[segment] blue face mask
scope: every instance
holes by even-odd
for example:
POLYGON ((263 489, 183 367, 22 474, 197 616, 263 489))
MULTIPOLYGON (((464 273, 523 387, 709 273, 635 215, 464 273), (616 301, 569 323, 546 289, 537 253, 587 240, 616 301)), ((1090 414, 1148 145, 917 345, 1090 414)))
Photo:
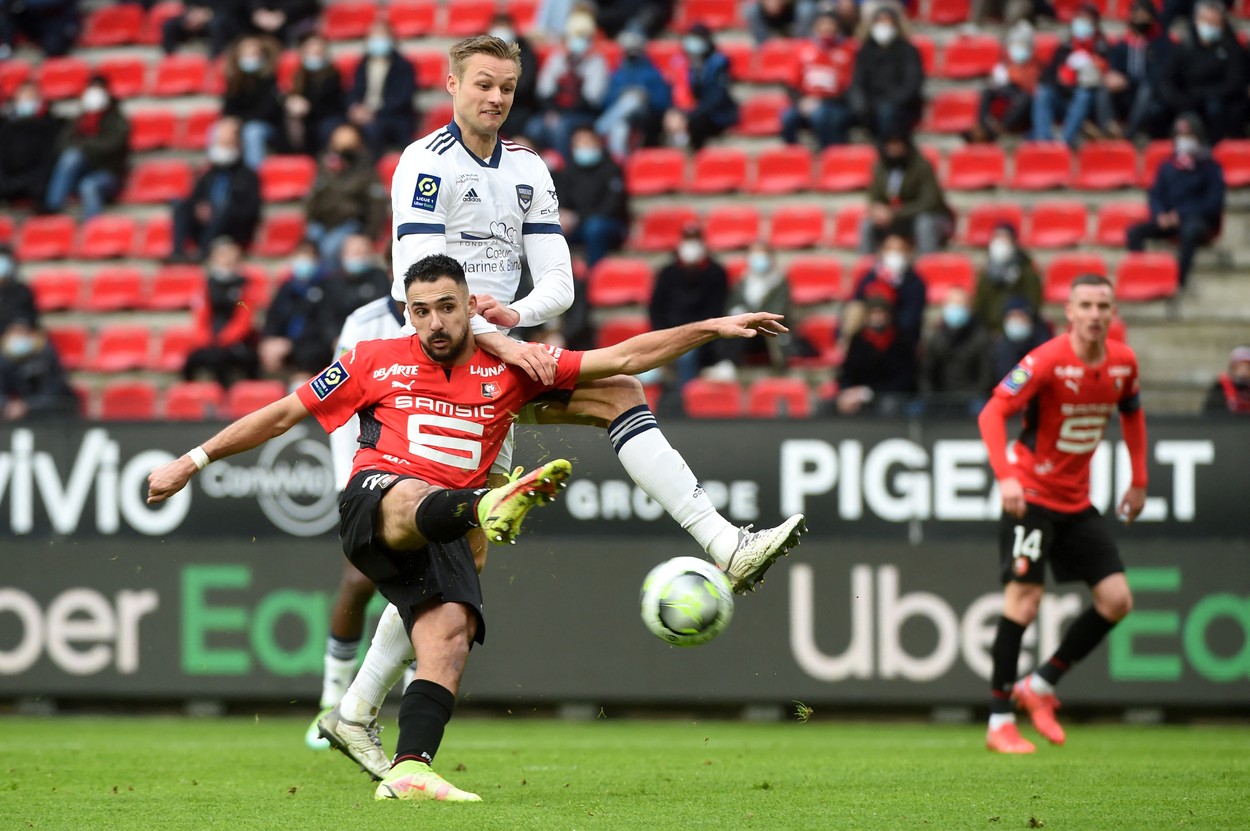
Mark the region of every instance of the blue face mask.
POLYGON ((379 37, 375 36, 368 39, 366 48, 369 54, 376 57, 384 56, 390 53, 392 46, 391 39, 384 37, 379 37))
POLYGON ((589 50, 590 44, 590 39, 582 36, 572 36, 567 38, 566 43, 567 49, 571 54, 580 56, 584 54, 589 50))
POLYGON ((772 266, 772 261, 769 254, 761 252, 755 252, 748 256, 747 263, 749 270, 753 273, 759 275, 764 275, 768 273, 772 266))
POLYGON ((239 67, 243 72, 251 74, 258 72, 261 68, 263 64, 261 57, 247 56, 239 58, 239 67))
POLYGON ((24 358, 32 354, 35 349, 35 340, 32 336, 26 335, 12 335, 5 341, 4 351, 13 358, 24 358))
POLYGON ((12 258, 8 256, 0 256, 0 280, 7 279, 13 274, 14 268, 14 262, 12 258))
POLYGON ((14 114, 19 118, 27 118, 32 117, 38 113, 40 105, 38 100, 23 99, 14 103, 14 114))
POLYGON ((303 58, 302 63, 305 70, 311 72, 316 72, 324 69, 327 64, 326 58, 319 56, 311 55, 303 58))
POLYGON ((1196 29, 1199 39, 1203 42, 1209 44, 1218 42, 1222 36, 1222 29, 1220 26, 1199 21, 1196 25, 1196 29))
POLYGON ((687 36, 682 39, 682 47, 683 51, 692 56, 703 56, 707 51, 707 44, 703 38, 695 36, 687 36))
POLYGON ((588 147, 581 147, 573 148, 572 155, 573 160, 576 165, 587 167, 596 165, 602 160, 602 150, 597 147, 588 147))
POLYGON ((943 321, 948 328, 955 329, 959 329, 966 325, 971 318, 971 312, 967 307, 959 305, 948 304, 943 306, 942 313, 943 321))
POLYGON ((343 268, 345 272, 357 275, 369 270, 371 262, 367 259, 357 258, 343 258, 343 268))
POLYGON ((1086 40, 1094 36, 1095 30, 1093 23, 1083 18, 1078 18, 1071 23, 1071 33, 1073 38, 1080 40, 1086 40))
POLYGON ((317 261, 309 257, 300 257, 293 260, 291 264, 293 278, 300 281, 306 281, 310 279, 315 275, 317 268, 317 261))
POLYGON ((1004 323, 1003 331, 1006 338, 1011 341, 1017 343, 1025 341, 1032 333, 1032 325, 1026 321, 1018 320, 1009 320, 1004 323))

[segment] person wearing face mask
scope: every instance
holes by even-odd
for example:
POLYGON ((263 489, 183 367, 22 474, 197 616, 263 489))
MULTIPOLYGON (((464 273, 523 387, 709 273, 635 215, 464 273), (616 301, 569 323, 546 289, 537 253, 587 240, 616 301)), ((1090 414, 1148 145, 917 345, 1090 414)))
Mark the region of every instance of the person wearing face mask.
MULTIPOLYGON (((700 226, 691 224, 684 228, 674 259, 657 272, 649 307, 649 318, 652 329, 658 330, 724 314, 728 293, 728 276, 723 266, 708 254, 700 226)), ((702 347, 673 363, 676 373, 676 385, 678 389, 713 362, 715 355, 712 349, 702 347)))
POLYGON ((1160 91, 1162 74, 1170 63, 1173 44, 1168 34, 1158 22, 1156 9, 1152 0, 1135 0, 1130 11, 1128 31, 1122 39, 1111 47, 1109 58, 1110 68, 1106 80, 1116 117, 1122 122, 1124 135, 1132 140, 1140 131, 1152 138, 1159 138, 1166 134, 1169 113, 1160 91))
POLYGON ((247 21, 249 30, 255 35, 274 39, 290 46, 295 45, 302 37, 315 29, 317 17, 320 10, 320 0, 252 0, 246 4, 249 14, 247 21))
POLYGON ((380 16, 370 28, 366 43, 366 57, 357 66, 352 88, 348 95, 347 117, 350 122, 360 129, 373 156, 377 159, 390 149, 402 149, 410 143, 416 127, 418 113, 414 102, 418 91, 415 65, 399 52, 388 24, 380 16))
POLYGON ((861 228, 860 253, 871 253, 877 250, 887 235, 898 234, 914 240, 917 254, 925 254, 940 250, 954 233, 954 215, 946 200, 935 170, 932 165, 914 145, 909 135, 901 132, 891 132, 886 135, 881 145, 867 193, 868 209, 861 228))
POLYGON ((188 198, 174 203, 172 213, 172 249, 169 262, 188 262, 194 260, 190 247, 194 245, 201 260, 207 255, 211 241, 220 237, 228 237, 245 249, 252 244, 260 218, 260 183, 257 174, 241 160, 240 124, 235 119, 222 119, 212 130, 206 154, 208 164, 196 181, 188 198))
POLYGON ((519 56, 521 71, 513 96, 513 103, 508 119, 501 130, 502 134, 507 137, 523 135, 524 130, 539 107, 537 92, 537 79, 539 71, 539 63, 537 53, 529 38, 518 32, 514 19, 506 12, 498 12, 492 20, 489 34, 507 43, 516 43, 519 49, 519 56))
POLYGON ((329 343, 333 343, 348 316, 358 308, 390 293, 391 279, 387 271, 380 266, 373 252, 371 238, 362 234, 352 234, 344 239, 339 255, 337 268, 332 269, 324 281, 325 299, 321 304, 317 324, 322 337, 329 343))
POLYGON ((1143 251, 1148 239, 1169 239, 1178 241, 1177 257, 1181 287, 1186 285, 1197 249, 1218 235, 1222 222, 1226 187, 1222 166, 1212 158, 1203 140, 1202 127, 1197 117, 1190 114, 1177 119, 1174 130, 1174 153, 1160 164, 1148 193, 1150 219, 1127 228, 1127 248, 1131 251, 1143 251))
POLYGON ((745 8, 745 19, 752 37, 757 45, 773 38, 806 38, 812 30, 813 21, 819 10, 819 4, 813 0, 756 0, 745 8))
POLYGON ((569 245, 583 245, 586 264, 589 268, 622 245, 628 230, 629 210, 623 172, 618 164, 607 154, 597 133, 591 127, 581 127, 573 133, 570 163, 552 176, 560 198, 560 222, 569 245))
POLYGON ((840 389, 835 399, 835 405, 839 414, 852 415, 869 412, 884 416, 894 416, 903 414, 917 389, 918 371, 916 345, 902 336, 894 320, 895 308, 886 292, 873 289, 863 304, 865 311, 863 325, 850 337, 843 362, 838 372, 840 389))
POLYGON ((672 105, 672 88, 645 51, 646 39, 641 31, 626 28, 617 38, 624 54, 620 65, 612 72, 604 100, 604 113, 595 121, 594 130, 604 137, 610 151, 617 159, 623 159, 634 145, 655 146, 660 140, 663 115, 672 105))
POLYGON ((872 12, 866 32, 856 57, 849 99, 859 124, 879 139, 892 132, 910 132, 919 121, 922 113, 925 76, 919 51, 908 38, 903 15, 896 5, 884 2, 872 12))
POLYGON ((820 149, 831 145, 847 143, 852 119, 848 96, 855 57, 856 46, 853 40, 840 34, 838 17, 831 11, 824 11, 817 16, 813 24, 812 36, 801 48, 789 92, 793 105, 782 114, 782 138, 788 144, 798 144, 800 129, 811 129, 820 149))
POLYGON ((1039 315, 1034 305, 1026 297, 1012 295, 1004 303, 1002 313, 996 323, 997 332, 993 333, 990 352, 991 378, 1004 378, 1027 354, 1053 337, 1053 330, 1039 315))
POLYGON ((324 274, 315 244, 310 240, 304 240, 297 247, 289 261, 290 275, 279 287, 266 312, 258 349, 261 371, 267 375, 280 377, 290 385, 301 383, 330 363, 333 356, 334 337, 320 323, 322 302, 325 297, 324 274))
MULTIPOLYGON (((791 307, 790 287, 770 248, 763 242, 756 242, 748 250, 746 270, 740 280, 730 289, 726 305, 726 314, 739 314, 746 310, 768 311, 789 318, 791 307)), ((708 377, 730 380, 737 379, 736 367, 763 359, 776 374, 786 373, 789 358, 795 345, 793 335, 782 335, 777 338, 759 339, 742 339, 733 345, 728 341, 721 341, 718 348, 719 362, 708 370, 708 377)))
POLYGON ((174 54, 187 40, 203 38, 207 40, 209 54, 214 58, 222 54, 242 29, 247 15, 245 0, 191 0, 183 4, 182 12, 164 21, 161 27, 161 46, 166 55, 174 54))
POLYGON ((1081 5, 1070 26, 1069 39, 1058 48, 1043 73, 1033 99, 1031 140, 1048 142, 1054 139, 1054 122, 1062 120, 1060 138, 1070 147, 1075 147, 1087 120, 1092 118, 1095 128, 1089 131, 1092 137, 1119 137, 1119 128, 1114 120, 1110 93, 1106 84, 1110 47, 1100 28, 1100 13, 1097 7, 1089 3, 1081 5))
MULTIPOLYGON (((1009 298, 1022 298, 1034 314, 1040 310, 1042 298, 1042 283, 1039 272, 1028 251, 1021 247, 1015 227, 1005 222, 995 226, 988 244, 985 264, 978 274, 972 307, 974 315, 991 334, 1001 331, 1003 311, 1009 298)), ((994 377, 1002 377, 1001 372, 994 377)))
POLYGON ((1220 374, 1208 392, 1202 408, 1202 414, 1208 416, 1231 415, 1250 416, 1250 346, 1238 346, 1231 351, 1227 371, 1220 374))
POLYGON ((42 208, 46 213, 60 213, 70 194, 76 192, 80 200, 83 220, 98 215, 119 192, 127 172, 129 157, 129 123, 108 91, 106 78, 95 76, 90 82, 80 98, 80 116, 64 128, 58 146, 59 153, 49 181, 42 208))
POLYGON ((883 241, 872 269, 861 278, 857 284, 850 302, 846 304, 839 332, 840 345, 844 352, 849 348, 850 340, 863 324, 865 315, 865 303, 869 297, 876 295, 889 299, 892 309, 892 322, 902 339, 914 350, 919 346, 927 298, 926 286, 911 265, 911 246, 907 237, 898 233, 889 233, 883 241))
POLYGON ((188 354, 182 374, 185 381, 199 380, 206 374, 226 388, 239 379, 256 379, 259 373, 254 322, 255 309, 246 302, 247 279, 241 272, 242 250, 233 240, 222 236, 211 243, 206 269, 208 277, 205 294, 194 305, 192 310, 193 326, 197 335, 193 349, 188 354))
POLYGON ((571 15, 567 22, 562 46, 551 52, 540 66, 536 88, 540 108, 523 132, 541 148, 556 150, 564 159, 569 157, 572 132, 580 127, 590 125, 602 114, 609 81, 610 70, 608 62, 595 43, 596 25, 593 16, 583 9, 571 15))
POLYGON ((1023 133, 1030 127, 1033 96, 1042 72, 1041 63, 1035 53, 1034 31, 1032 25, 1022 21, 1009 30, 1004 43, 1003 60, 994 66, 989 83, 981 93, 977 126, 964 137, 971 142, 995 142, 1001 133, 1023 133))
POLYGON ((1212 147, 1224 138, 1239 138, 1245 136, 1248 104, 1247 87, 1250 82, 1250 62, 1227 21, 1224 7, 1213 0, 1200 0, 1195 7, 1192 33, 1188 42, 1178 45, 1173 51, 1173 56, 1161 78, 1160 94, 1173 115, 1190 112, 1197 114, 1212 147))
POLYGON ((346 109, 340 73, 330 60, 326 40, 315 32, 303 37, 299 49, 299 64, 292 79, 291 88, 284 101, 286 146, 292 152, 315 155, 326 145, 332 130, 346 120, 346 109))
POLYGON ((42 100, 37 86, 32 82, 25 82, 17 87, 8 105, 0 109, 0 147, 4 148, 0 156, 0 200, 43 200, 57 157, 56 147, 65 125, 61 120, 53 116, 42 100))
POLYGON ((972 312, 972 297, 966 290, 956 287, 948 290, 941 306, 941 317, 923 345, 919 384, 926 414, 960 416, 978 413, 985 401, 996 379, 991 370, 991 337, 972 312))
POLYGON ((0 333, 18 320, 25 320, 37 324, 39 317, 33 293, 28 285, 21 280, 16 256, 11 246, 0 243, 0 333))
POLYGON ((673 89, 673 105, 665 114, 663 121, 664 142, 669 146, 686 147, 697 151, 709 141, 738 123, 739 116, 738 103, 733 99, 729 59, 716 49, 710 30, 704 24, 695 24, 682 36, 680 52, 667 69, 667 77, 673 89))
POLYGON ((350 124, 337 126, 331 135, 329 146, 320 161, 317 176, 304 205, 307 222, 306 234, 319 246, 322 261, 337 262, 340 248, 347 237, 357 233, 373 234, 383 222, 385 192, 358 130, 350 124))
POLYGON ((279 134, 283 118, 282 96, 278 88, 274 71, 276 56, 272 42, 248 35, 237 42, 228 57, 226 64, 226 89, 222 104, 222 115, 239 120, 241 127, 242 160, 250 169, 257 170, 269 151, 269 145, 279 134))
POLYGON ((31 319, 16 319, 0 332, 0 418, 8 422, 51 415, 66 415, 78 413, 79 401, 69 383, 56 351, 41 328, 31 319))

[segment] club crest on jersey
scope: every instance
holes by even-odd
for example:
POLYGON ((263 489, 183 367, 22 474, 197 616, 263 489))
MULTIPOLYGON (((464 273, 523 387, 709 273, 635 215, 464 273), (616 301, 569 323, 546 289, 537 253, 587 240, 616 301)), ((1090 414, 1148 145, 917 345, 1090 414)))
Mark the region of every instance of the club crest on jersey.
POLYGON ((441 186, 441 178, 431 174, 419 174, 417 178, 411 208, 429 211, 434 211, 438 196, 441 186))
POLYGON ((1018 364, 1007 376, 1003 381, 1004 388, 1013 394, 1019 391, 1028 381, 1031 377, 1031 371, 1018 364))
POLYGON ((534 187, 524 184, 519 184, 515 186, 519 205, 523 211, 528 211, 532 203, 534 192, 534 187))
POLYGON ((500 391, 498 383, 494 382, 483 382, 481 385, 481 392, 483 397, 489 399, 493 399, 499 395, 500 391))
POLYGON ((324 400, 349 377, 349 373, 345 369, 341 361, 337 361, 325 369, 317 376, 310 381, 310 387, 319 400, 324 400))

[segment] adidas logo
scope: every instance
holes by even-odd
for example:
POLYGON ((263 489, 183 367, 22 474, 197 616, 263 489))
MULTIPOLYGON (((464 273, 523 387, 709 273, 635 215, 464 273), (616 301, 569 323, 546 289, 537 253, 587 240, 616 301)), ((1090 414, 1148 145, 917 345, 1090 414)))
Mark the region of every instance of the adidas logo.
POLYGON ((476 193, 475 189, 470 188, 465 194, 462 201, 466 203, 480 203, 482 201, 476 193))

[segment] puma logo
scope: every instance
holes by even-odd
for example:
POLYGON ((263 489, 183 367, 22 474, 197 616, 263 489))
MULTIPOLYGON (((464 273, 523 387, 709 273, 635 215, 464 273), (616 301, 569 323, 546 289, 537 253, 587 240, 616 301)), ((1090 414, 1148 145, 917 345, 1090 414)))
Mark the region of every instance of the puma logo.
POLYGON ((1068 379, 1064 381, 1064 385, 1072 390, 1074 394, 1079 394, 1079 382, 1072 379, 1068 379))
POLYGON ((401 388, 411 392, 413 385, 416 381, 402 382, 392 380, 391 382, 392 388, 401 388))

